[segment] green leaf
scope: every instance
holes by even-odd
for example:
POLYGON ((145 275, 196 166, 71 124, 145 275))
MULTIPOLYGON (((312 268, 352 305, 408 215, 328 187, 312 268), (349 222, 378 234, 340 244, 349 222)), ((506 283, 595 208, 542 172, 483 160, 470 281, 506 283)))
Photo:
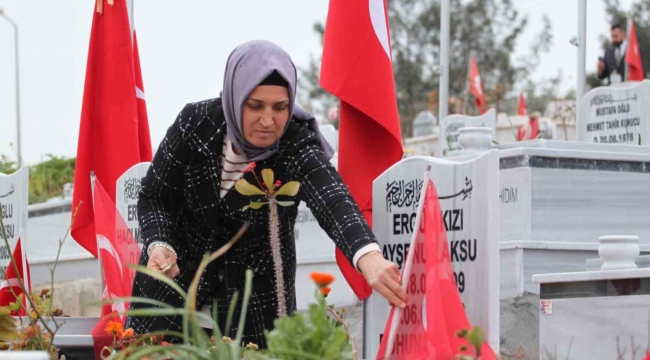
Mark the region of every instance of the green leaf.
POLYGON ((244 179, 239 179, 235 184, 235 189, 241 194, 247 196, 259 195, 264 196, 266 195, 262 190, 253 185, 249 183, 244 179))
POLYGON ((19 338, 19 335, 17 326, 17 322, 11 315, 7 314, 2 314, 0 317, 0 341, 7 342, 14 340, 19 338))
POLYGON ((247 206, 245 206, 242 208, 242 212, 243 212, 249 209, 250 208, 247 204, 247 206))
POLYGON ((230 336, 230 331, 232 322, 234 315, 235 307, 239 296, 239 292, 235 291, 232 297, 227 316, 224 336, 230 336))
POLYGON ((492 140, 492 143, 495 145, 501 145, 498 141, 494 140, 492 140))
POLYGON ((642 138, 641 133, 638 133, 638 145, 642 145, 642 138))
POLYGON ((264 169, 261 171, 262 175, 263 181, 267 189, 272 192, 274 188, 274 175, 273 170, 269 169, 264 169))
POLYGON ((282 186, 276 193, 276 195, 293 196, 295 196, 298 192, 300 187, 300 183, 296 181, 290 181, 282 186))
POLYGON ((248 269, 245 274, 245 282, 244 295, 241 312, 237 335, 236 334, 237 344, 241 343, 241 341, 245 324, 245 320, 248 304, 250 298, 252 286, 253 272, 252 270, 248 269))
POLYGON ((485 333, 482 327, 478 326, 474 326, 476 327, 473 327, 468 336, 468 340, 476 350, 477 348, 480 352, 480 348, 481 349, 485 339, 485 333))
POLYGON ((256 210, 261 208, 263 206, 269 203, 267 202, 251 202, 248 206, 252 209, 256 210))
POLYGON ((158 280, 163 282, 178 292, 183 298, 187 297, 186 292, 175 282, 167 276, 159 272, 157 272, 147 268, 146 266, 130 264, 127 264, 128 267, 134 269, 138 272, 148 275, 158 280))
POLYGON ((296 203, 293 201, 276 201, 277 204, 283 207, 289 207, 294 205, 296 203))

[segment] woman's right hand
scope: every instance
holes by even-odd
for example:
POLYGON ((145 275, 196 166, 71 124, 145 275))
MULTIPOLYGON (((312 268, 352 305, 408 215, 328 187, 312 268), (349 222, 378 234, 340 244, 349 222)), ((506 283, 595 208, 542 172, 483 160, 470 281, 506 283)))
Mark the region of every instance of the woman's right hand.
POLYGON ((147 268, 154 271, 158 272, 162 272, 163 269, 168 269, 163 273, 172 279, 180 274, 180 270, 177 263, 176 255, 172 252, 162 246, 158 246, 153 249, 149 257, 149 260, 147 264, 147 268), (170 269, 169 265, 171 264, 175 264, 170 269))

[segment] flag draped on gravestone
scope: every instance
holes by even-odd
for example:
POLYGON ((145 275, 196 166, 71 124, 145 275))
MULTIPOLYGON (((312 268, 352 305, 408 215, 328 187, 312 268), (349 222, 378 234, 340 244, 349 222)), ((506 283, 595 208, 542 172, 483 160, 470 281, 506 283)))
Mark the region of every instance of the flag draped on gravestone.
POLYGON ((469 72, 470 89, 471 94, 475 97, 476 106, 480 114, 486 113, 488 109, 487 104, 485 97, 483 86, 478 67, 474 56, 470 56, 470 74, 469 72))
MULTIPOLYGON (((16 301, 16 297, 22 298, 23 307, 27 303, 19 282, 16 272, 12 263, 10 262, 6 271, 4 279, 0 285, 0 306, 9 306, 11 303, 16 301)), ((25 255, 23 263, 23 254, 21 240, 19 237, 13 253, 13 257, 16 262, 16 266, 18 270, 18 274, 22 280, 25 287, 27 288, 28 292, 31 292, 31 276, 29 266, 29 264, 25 255), (27 273, 27 277, 25 277, 25 272, 27 273)), ((21 307, 20 311, 15 311, 10 314, 15 316, 25 315, 25 308, 21 307)))
POLYGON ((104 183, 110 198, 114 199, 116 179, 131 166, 140 162, 152 160, 152 153, 136 39, 132 28, 133 20, 132 1, 122 0, 114 0, 112 5, 104 0, 97 0, 97 10, 94 14, 90 39, 76 163, 73 202, 73 210, 83 201, 72 227, 72 237, 88 251, 97 257, 97 248, 95 235, 90 178, 91 170, 104 183))
MULTIPOLYGON (((413 236, 402 273, 405 289, 409 297, 409 305, 403 310, 392 307, 376 358, 380 360, 384 359, 397 360, 443 360, 452 359, 457 354, 476 355, 467 341, 456 336, 458 331, 471 328, 464 309, 456 284, 438 194, 432 181, 427 178, 423 187, 424 195, 417 212, 413 236), (467 347, 467 351, 459 351, 462 345, 467 347)), ((481 349, 481 360, 495 359, 494 353, 486 342, 481 349)))
POLYGON ((637 37, 634 23, 630 19, 629 33, 628 44, 625 57, 625 61, 628 65, 627 81, 641 81, 645 78, 641 56, 637 37))
MULTIPOLYGON (((330 0, 323 49, 320 83, 322 87, 340 99, 338 170, 368 223, 372 223, 372 181, 403 157, 403 152, 399 119, 396 100, 389 37, 389 30, 385 0, 362 0, 358 1, 330 0)), ((355 270, 338 248, 336 258, 342 273, 357 296, 362 300, 368 297, 372 292, 362 275, 355 270)))
MULTIPOLYGON (((118 212, 114 203, 102 186, 99 181, 95 181, 93 201, 96 236, 96 246, 99 250, 99 257, 105 286, 103 290, 103 301, 131 296, 133 280, 136 272, 127 266, 131 264, 137 264, 140 254, 140 250, 124 220, 118 212)), ((125 302, 118 301, 111 304, 103 304, 101 318, 92 331, 96 354, 106 345, 111 343, 113 338, 104 332, 106 324, 110 321, 124 322, 126 318, 125 313, 129 305, 125 302)))

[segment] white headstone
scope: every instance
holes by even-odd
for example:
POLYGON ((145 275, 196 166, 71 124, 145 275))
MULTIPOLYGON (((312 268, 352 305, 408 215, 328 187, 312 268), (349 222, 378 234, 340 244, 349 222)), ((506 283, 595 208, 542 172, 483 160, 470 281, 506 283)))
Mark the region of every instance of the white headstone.
POLYGON ((449 156, 449 152, 462 150, 458 141, 459 135, 459 129, 463 127, 488 127, 494 130, 493 139, 496 139, 496 109, 491 109, 484 114, 479 116, 451 115, 441 120, 440 125, 439 150, 436 156, 445 157, 449 156))
POLYGON ((140 246, 142 246, 142 240, 140 234, 140 230, 137 211, 137 205, 141 188, 141 183, 142 179, 146 174, 150 166, 150 162, 143 162, 133 166, 118 178, 116 185, 116 194, 115 198, 118 211, 123 218, 126 224, 129 228, 133 237, 140 246))
POLYGON ((579 141, 614 144, 629 144, 634 145, 639 144, 639 134, 642 144, 650 140, 650 130, 648 124, 650 120, 650 79, 642 82, 627 86, 617 87, 600 87, 592 90, 584 95, 578 116, 577 132, 579 141))
POLYGON ((430 111, 421 111, 416 117, 413 122, 413 137, 418 137, 430 135, 434 133, 434 128, 437 124, 437 119, 434 114, 430 111))
MULTIPOLYGON (((464 162, 457 162, 429 157, 414 157, 403 160, 376 179, 373 184, 373 231, 377 237, 385 258, 402 266, 411 241, 417 207, 423 184, 423 174, 428 164, 432 166, 430 177, 436 186, 447 233, 451 257, 459 292, 471 324, 481 326, 485 329, 488 342, 493 349, 499 349, 499 158, 497 150, 491 150, 464 162)), ((364 303, 364 346, 366 358, 374 357, 377 352, 390 309, 387 301, 376 292, 364 303)), ((417 308, 409 311, 423 311, 417 308)))
MULTIPOLYGON (((2 236, 0 236, 0 278, 4 278, 6 268, 10 264, 11 256, 17 241, 20 236, 25 236, 27 226, 28 210, 28 168, 24 167, 10 175, 0 174, 0 203, 1 205, 5 230, 10 246, 8 250, 2 236)), ((23 254, 26 247, 26 238, 21 239, 23 254)))

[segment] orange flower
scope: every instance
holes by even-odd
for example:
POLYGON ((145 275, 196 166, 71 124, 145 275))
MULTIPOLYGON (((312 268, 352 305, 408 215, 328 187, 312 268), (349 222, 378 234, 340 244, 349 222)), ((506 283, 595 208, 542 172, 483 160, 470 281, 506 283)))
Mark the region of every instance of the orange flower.
POLYGON ((319 288, 323 288, 329 286, 334 280, 334 276, 328 273, 311 272, 310 276, 311 278, 316 284, 319 288))
POLYGON ((123 326, 121 322, 110 321, 106 327, 105 330, 108 334, 115 335, 121 335, 123 332, 123 326))
POLYGON ((133 337, 134 335, 134 330, 131 328, 127 329, 123 332, 123 337, 128 338, 133 337))
POLYGON ((331 290, 331 288, 329 287, 322 287, 321 289, 320 287, 320 292, 322 293, 324 297, 327 297, 329 294, 331 290))

